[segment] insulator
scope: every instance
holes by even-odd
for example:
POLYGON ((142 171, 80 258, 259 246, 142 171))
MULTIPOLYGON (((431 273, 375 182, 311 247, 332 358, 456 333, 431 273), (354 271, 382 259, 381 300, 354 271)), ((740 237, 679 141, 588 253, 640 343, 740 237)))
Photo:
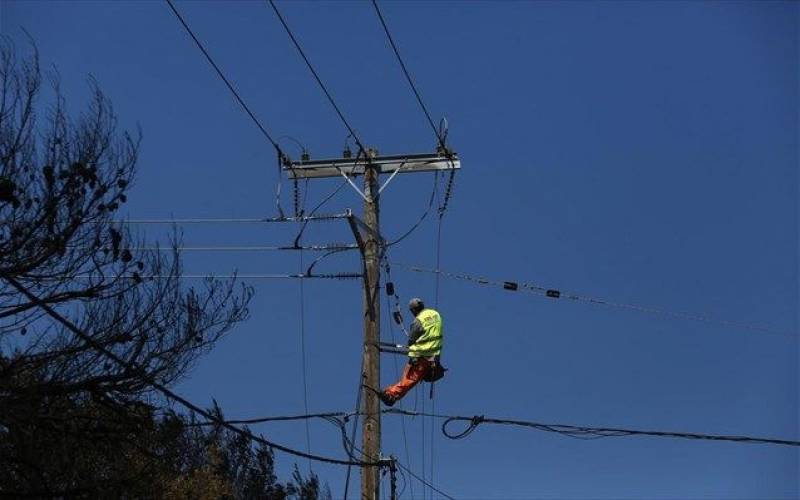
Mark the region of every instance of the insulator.
POLYGON ((561 292, 557 290, 551 289, 550 289, 546 291, 546 296, 552 298, 560 298, 561 294, 561 292))
POLYGON ((400 311, 394 311, 393 314, 393 318, 396 324, 401 325, 403 324, 403 319, 401 314, 400 311))
POLYGON ((385 286, 386 286, 386 294, 389 296, 393 296, 395 293, 394 285, 393 282, 387 282, 385 286))
POLYGON ((515 282, 510 282, 506 281, 505 283, 504 281, 503 287, 504 289, 514 291, 518 290, 518 284, 515 282))

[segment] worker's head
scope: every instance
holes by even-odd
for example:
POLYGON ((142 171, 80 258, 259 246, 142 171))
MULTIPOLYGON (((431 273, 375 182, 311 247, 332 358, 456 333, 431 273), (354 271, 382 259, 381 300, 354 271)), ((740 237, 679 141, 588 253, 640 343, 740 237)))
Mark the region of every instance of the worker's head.
POLYGON ((425 307, 425 306, 422 300, 418 298, 412 298, 409 303, 409 309, 412 314, 416 317, 425 307))

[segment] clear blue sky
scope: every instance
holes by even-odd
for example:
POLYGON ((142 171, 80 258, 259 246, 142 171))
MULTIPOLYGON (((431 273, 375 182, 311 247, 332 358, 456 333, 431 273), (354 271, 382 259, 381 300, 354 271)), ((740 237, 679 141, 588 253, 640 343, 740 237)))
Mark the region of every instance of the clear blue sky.
MULTIPOLYGON (((765 2, 569 3, 390 2, 382 9, 433 114, 449 118, 451 142, 464 162, 443 228, 442 268, 504 279, 526 280, 591 295, 763 325, 786 332, 798 331, 798 4, 765 2)), ((442 280, 440 308, 446 322, 448 379, 437 386, 437 412, 482 414, 559 423, 798 438, 798 335, 774 335, 563 301, 442 280)), ((24 2, 0 3, 1 31, 24 47, 23 26, 37 42, 44 63, 56 65, 72 107, 78 110, 87 97, 86 75, 93 74, 115 104, 123 127, 142 126, 144 137, 138 179, 128 207, 130 217, 253 217, 274 215, 275 153, 240 109, 163 2, 24 2)), ((435 434, 435 484, 457 498, 798 498, 798 450, 780 447, 641 438, 582 441, 525 430, 484 426, 467 439, 452 442, 435 434)), ((364 141, 386 153, 429 152, 436 143, 393 58, 371 6, 365 2, 281 2, 285 16, 364 141)), ((178 3, 188 21, 274 136, 295 136, 317 157, 338 156, 346 134, 267 5, 256 1, 178 3)), ((189 399, 209 405, 215 397, 232 418, 303 412, 297 282, 258 282, 250 320, 231 333, 178 387, 189 399)), ((359 282, 307 282, 306 323, 310 411, 349 410, 355 401, 362 333, 359 282)), ((383 232, 390 237, 404 231, 422 212, 432 185, 430 174, 400 176, 384 196, 383 232)), ((186 272, 298 272, 298 255, 213 253, 187 256, 186 272)), ((187 227, 183 241, 196 245, 285 244, 294 235, 289 227, 187 227)), ((431 219, 392 253, 393 260, 432 266, 436 227, 431 219)), ((434 278, 394 270, 402 299, 415 295, 433 300, 434 278)), ((303 424, 256 426, 257 431, 282 444, 306 448, 303 424)), ((318 453, 342 456, 335 430, 323 423, 311 427, 311 448, 318 453)), ((384 449, 407 463, 398 416, 385 418, 384 449)), ((345 224, 313 226, 306 243, 351 240, 345 224)), ((421 420, 408 420, 411 468, 421 473, 421 420)), ((339 496, 345 473, 338 466, 313 467, 339 496)), ((358 269, 354 254, 323 263, 332 272, 358 269)), ((329 208, 359 207, 358 196, 347 189, 329 208)), ((338 180, 314 182, 309 204, 334 187, 338 180)), ((279 454, 280 471, 285 478, 295 459, 279 454)), ((394 378, 392 360, 384 359, 383 379, 394 378)), ((162 236, 158 228, 147 228, 151 240, 162 236)))

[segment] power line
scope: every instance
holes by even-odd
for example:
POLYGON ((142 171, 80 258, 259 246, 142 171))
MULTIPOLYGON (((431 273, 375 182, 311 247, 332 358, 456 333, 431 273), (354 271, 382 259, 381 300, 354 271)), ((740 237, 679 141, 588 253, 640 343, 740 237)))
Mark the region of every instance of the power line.
MULTIPOLYGON (((344 412, 330 412, 326 413, 307 414, 278 416, 272 416, 233 420, 226 419, 225 422, 229 424, 244 424, 242 425, 275 422, 306 420, 317 419, 343 418, 352 415, 344 412)), ((219 421, 206 421, 185 424, 187 426, 194 427, 219 425, 219 421)))
MULTIPOLYGON (((363 386, 365 381, 364 366, 364 359, 362 358, 359 373, 356 399, 353 423, 351 429, 351 436, 348 441, 346 434, 346 432, 344 437, 345 441, 344 445, 348 456, 352 457, 355 446, 355 440, 358 426, 358 422, 361 411, 361 405, 363 390, 363 386)), ((346 474, 343 498, 344 500, 348 500, 351 472, 351 468, 349 465, 346 470, 346 474)))
MULTIPOLYGON (((410 468, 413 467, 409 450, 405 420, 401 418, 401 430, 403 438, 405 456, 410 468)), ((397 343, 395 335, 395 329, 393 323, 391 305, 387 299, 386 304, 387 322, 389 326, 390 336, 393 344, 397 343)), ((390 267, 386 261, 387 256, 385 253, 384 257, 385 261, 384 272, 386 276, 386 283, 393 283, 391 276, 390 267)), ((392 356, 393 365, 396 379, 398 379, 400 375, 397 356, 392 356)), ((395 292, 394 297, 396 310, 399 310, 399 298, 395 292)), ((411 491, 411 497, 414 498, 414 493, 413 484, 409 483, 411 491)), ((403 399, 399 403, 401 409, 403 404, 403 399)))
MULTIPOLYGON (((153 246, 137 247, 133 250, 164 252, 180 251, 197 252, 250 252, 273 251, 311 251, 318 252, 335 250, 340 251, 358 249, 358 245, 354 244, 344 244, 336 243, 334 244, 299 246, 288 245, 276 246, 263 246, 259 245, 245 246, 179 246, 173 247, 169 245, 161 246, 153 246)), ((83 246, 81 247, 67 247, 74 248, 91 249, 95 247, 83 246)))
POLYGON ((616 302, 601 298, 583 295, 552 288, 547 288, 540 285, 518 281, 503 281, 460 273, 455 273, 437 269, 433 269, 394 263, 395 266, 414 272, 435 274, 472 283, 478 285, 502 288, 508 291, 517 291, 522 290, 553 299, 566 299, 617 308, 632 310, 646 313, 720 325, 764 333, 794 336, 794 333, 775 330, 764 326, 723 319, 719 319, 704 315, 675 311, 628 303, 616 302))
MULTIPOLYGON (((381 410, 385 414, 414 417, 423 416, 443 419, 442 432, 447 438, 455 440, 465 438, 482 424, 506 425, 531 428, 547 432, 551 432, 578 439, 595 439, 609 437, 643 436, 677 438, 682 439, 719 441, 756 444, 769 444, 800 447, 800 441, 781 439, 745 436, 631 429, 606 427, 592 427, 563 424, 549 424, 532 421, 487 417, 483 415, 465 416, 421 412, 392 408, 381 410), (454 433, 447 431, 448 426, 454 422, 468 422, 467 429, 454 433)), ((304 415, 275 416, 242 420, 223 421, 227 423, 258 423, 263 422, 323 418, 327 420, 348 419, 356 413, 330 412, 304 415)), ((194 425, 210 425, 216 421, 200 423, 194 425)))
POLYGON ((287 217, 249 218, 179 218, 163 219, 133 219, 127 220, 123 219, 99 222, 99 223, 120 224, 212 224, 242 223, 244 224, 257 223, 278 223, 301 222, 305 223, 341 219, 349 217, 350 213, 334 213, 332 214, 326 214, 305 216, 287 217))
POLYGON ((430 114, 401 56, 398 48, 390 32, 386 22, 381 12, 376 0, 372 0, 372 4, 377 14, 389 42, 405 76, 418 102, 438 140, 443 151, 447 151, 444 138, 440 131, 436 127, 430 114))
MULTIPOLYGON (((350 273, 301 274, 213 274, 209 273, 203 274, 158 275, 141 275, 137 274, 129 276, 118 276, 118 278, 124 278, 137 280, 158 279, 208 279, 212 278, 223 279, 313 279, 356 279, 362 277, 361 273, 350 273)), ((99 277, 90 275, 77 275, 73 278, 80 279, 93 279, 99 277)))
MULTIPOLYGON (((306 414, 309 412, 308 395, 306 347, 305 334, 305 295, 304 280, 299 280, 299 309, 300 319, 299 324, 301 348, 303 399, 304 409, 306 414)), ((311 453, 311 446, 310 423, 306 419, 305 426, 307 452, 311 453)), ((299 252, 299 264, 301 273, 303 269, 303 252, 299 252)), ((311 468, 311 462, 309 459, 309 472, 311 468)))
POLYGON ((376 462, 370 462, 343 460, 326 457, 303 452, 272 442, 260 436, 255 436, 249 431, 228 423, 217 416, 184 398, 171 390, 146 373, 145 369, 125 360, 99 343, 90 335, 86 333, 69 321, 12 277, 3 273, 2 278, 39 307, 55 320, 73 333, 93 349, 110 359, 129 372, 136 373, 139 378, 167 398, 178 403, 187 409, 217 423, 221 426, 252 441, 262 444, 289 454, 322 462, 343 465, 374 466, 382 465, 380 461, 376 462))
POLYGON ((439 489, 434 486, 429 482, 421 478, 415 474, 408 468, 398 461, 395 461, 398 466, 399 466, 406 472, 419 481, 424 485, 440 494, 446 498, 450 500, 456 500, 451 496, 439 489))
POLYGON ((532 428, 537 430, 556 433, 569 437, 579 439, 595 439, 609 437, 640 436, 665 437, 685 439, 721 441, 758 444, 768 444, 792 446, 800 446, 800 441, 742 436, 722 435, 663 431, 640 430, 617 428, 579 426, 562 424, 547 424, 530 421, 490 418, 482 415, 469 417, 465 416, 417 413, 399 409, 385 409, 382 413, 410 416, 429 416, 445 420, 441 429, 443 434, 450 439, 460 439, 466 437, 482 424, 508 425, 532 428), (454 434, 447 431, 447 426, 453 422, 461 421, 469 423, 468 427, 464 430, 454 434))
POLYGON ((267 0, 268 4, 271 6, 287 33, 296 48, 300 54, 322 90, 333 107, 341 120, 361 150, 366 152, 367 150, 343 114, 341 110, 324 84, 308 58, 299 43, 281 14, 273 0, 267 0))
POLYGON ((332 218, 340 219, 341 218, 348 218, 353 215, 348 211, 343 214, 327 215, 314 216, 319 209, 336 196, 347 183, 347 181, 343 181, 314 207, 311 211, 308 216, 302 217, 303 223, 294 241, 294 246, 299 246, 301 238, 309 222, 320 220, 329 220, 332 218))
POLYGON ((279 145, 268 132, 264 126, 251 110, 225 75, 213 59, 178 11, 171 0, 166 0, 167 4, 208 61, 225 84, 234 96, 240 105, 264 136, 272 144, 279 156, 283 159, 284 155, 279 145))
POLYGON ((400 243, 418 229, 418 228, 427 217, 432 209, 434 201, 438 192, 438 170, 434 176, 433 186, 427 206, 417 221, 405 232, 399 237, 386 244, 387 248, 400 243))

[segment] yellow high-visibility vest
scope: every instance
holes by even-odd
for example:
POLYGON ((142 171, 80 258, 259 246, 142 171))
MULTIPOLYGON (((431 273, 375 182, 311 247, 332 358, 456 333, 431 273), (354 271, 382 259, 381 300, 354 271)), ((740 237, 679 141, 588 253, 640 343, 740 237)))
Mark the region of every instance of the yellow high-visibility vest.
POLYGON ((438 312, 432 309, 425 309, 417 315, 416 319, 419 320, 425 332, 409 348, 409 357, 427 357, 440 355, 442 346, 443 331, 442 330, 442 319, 438 312))

